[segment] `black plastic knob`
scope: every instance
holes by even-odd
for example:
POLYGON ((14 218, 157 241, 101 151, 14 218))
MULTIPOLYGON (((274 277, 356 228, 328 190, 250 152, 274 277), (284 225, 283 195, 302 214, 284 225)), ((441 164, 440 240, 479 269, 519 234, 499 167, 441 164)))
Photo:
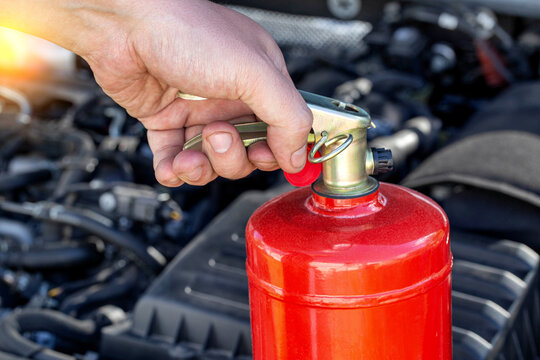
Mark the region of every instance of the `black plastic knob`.
POLYGON ((392 154, 391 150, 383 148, 372 148, 374 167, 373 175, 377 175, 387 173, 393 170, 393 163, 392 154))

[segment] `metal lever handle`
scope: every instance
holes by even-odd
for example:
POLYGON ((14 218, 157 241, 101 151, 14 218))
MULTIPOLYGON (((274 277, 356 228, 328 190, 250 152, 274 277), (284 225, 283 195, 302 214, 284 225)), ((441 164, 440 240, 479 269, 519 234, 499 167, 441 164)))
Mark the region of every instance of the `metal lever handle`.
MULTIPOLYGON (((308 160, 312 163, 321 163, 331 159, 338 155, 348 147, 353 142, 353 137, 351 134, 345 135, 339 135, 329 140, 328 139, 328 133, 325 131, 322 132, 322 138, 317 142, 309 153, 308 160), (315 156, 322 146, 329 146, 340 140, 345 140, 341 145, 330 153, 317 158, 315 156)), ((247 147, 257 142, 267 140, 267 124, 262 122, 251 122, 249 123, 242 123, 232 125, 236 128, 245 147, 247 147)), ((199 134, 186 142, 183 147, 183 150, 202 150, 202 135, 199 134)), ((315 143, 315 135, 311 132, 308 136, 307 142, 311 144, 315 143)))
MULTIPOLYGON (((263 122, 252 122, 248 123, 242 123, 233 125, 238 132, 243 142, 244 146, 248 147, 250 145, 260 141, 266 141, 267 137, 267 129, 268 125, 263 122)), ((183 150, 195 150, 202 151, 202 134, 199 134, 186 142, 183 147, 183 150)), ((314 134, 310 133, 307 140, 308 143, 315 143, 315 138, 314 134)))
MULTIPOLYGON (((323 163, 322 179, 314 184, 314 191, 329 197, 348 198, 352 196, 360 196, 374 190, 377 186, 377 181, 367 176, 377 171, 373 158, 373 153, 367 147, 367 130, 371 124, 371 120, 365 111, 351 104, 309 93, 299 91, 313 115, 313 121, 312 132, 307 139, 308 143, 316 144, 308 155, 309 161, 313 163, 323 163), (321 154, 321 158, 314 158, 318 150, 321 154)), ((261 122, 234 124, 245 146, 248 146, 258 141, 266 140, 267 130, 267 124, 261 122)), ((198 135, 185 143, 184 149, 202 150, 202 136, 198 135)), ((205 100, 200 97, 179 93, 178 97, 188 100, 205 100)))
MULTIPOLYGON (((308 159, 311 163, 318 164, 329 160, 338 155, 348 147, 353 141, 353 137, 351 134, 345 135, 339 135, 329 140, 327 132, 323 131, 322 138, 315 142, 315 134, 309 133, 307 141, 310 145, 316 143, 308 153, 308 159), (317 152, 323 145, 328 146, 340 140, 345 140, 341 145, 330 153, 319 157, 315 157, 317 152)), ((267 124, 262 122, 251 122, 249 123, 242 123, 233 125, 239 133, 245 147, 247 147, 259 141, 265 141, 267 138, 267 124)), ((202 151, 202 135, 200 134, 185 142, 182 150, 193 150, 202 151)), ((373 156, 373 149, 368 148, 366 152, 366 169, 369 174, 376 174, 377 171, 373 156)), ((376 150, 381 151, 384 149, 377 149, 376 150)))

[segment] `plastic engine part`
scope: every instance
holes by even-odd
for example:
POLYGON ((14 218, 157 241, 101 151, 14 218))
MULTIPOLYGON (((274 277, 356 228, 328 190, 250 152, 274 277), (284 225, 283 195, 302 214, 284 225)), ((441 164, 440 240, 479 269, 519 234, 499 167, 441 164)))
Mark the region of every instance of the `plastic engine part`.
MULTIPOLYGON (((244 230, 249 217, 256 208, 275 195, 261 192, 251 192, 243 195, 216 219, 187 247, 175 259, 138 302, 132 319, 126 323, 108 327, 103 330, 101 353, 111 359, 151 359, 158 360, 187 359, 224 359, 244 360, 251 359, 251 351, 247 278, 245 270, 245 245, 244 230)), ((483 237, 467 233, 450 231, 454 264, 452 278, 453 354, 454 360, 506 360, 537 359, 540 355, 540 296, 539 259, 536 253, 520 243, 483 237)))

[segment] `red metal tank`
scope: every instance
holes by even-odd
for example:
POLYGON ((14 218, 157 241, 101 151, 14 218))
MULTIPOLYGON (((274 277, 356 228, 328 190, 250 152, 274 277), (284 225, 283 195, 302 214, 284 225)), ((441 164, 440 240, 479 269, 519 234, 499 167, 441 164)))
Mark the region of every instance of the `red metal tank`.
POLYGON ((398 360, 451 360, 451 333, 450 278, 452 259, 449 244, 449 228, 447 218, 439 206, 423 195, 399 186, 381 183, 378 189, 370 194, 350 199, 335 199, 315 194, 308 188, 298 189, 271 200, 254 213, 247 226, 247 267, 249 283, 254 360, 398 360))

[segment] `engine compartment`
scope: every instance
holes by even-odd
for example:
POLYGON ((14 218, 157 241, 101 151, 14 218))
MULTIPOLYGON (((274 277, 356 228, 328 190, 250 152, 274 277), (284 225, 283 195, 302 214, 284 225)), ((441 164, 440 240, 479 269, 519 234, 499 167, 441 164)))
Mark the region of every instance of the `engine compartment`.
MULTIPOLYGON (((252 211, 265 201, 289 188, 281 172, 256 172, 238 181, 219 179, 204 187, 165 188, 156 182, 144 127, 100 91, 86 65, 79 58, 77 68, 65 75, 45 74, 29 77, 0 71, 0 358, 65 359, 251 359, 243 229, 252 211)), ((380 176, 380 180, 413 187, 438 201, 450 217, 455 265, 453 273, 454 359, 536 359, 540 354, 540 284, 539 280, 540 220, 540 143, 540 21, 462 3, 404 2, 370 6, 378 20, 371 22, 312 17, 319 12, 290 10, 295 15, 270 10, 233 6, 237 10, 257 20, 273 34, 283 51, 291 77, 300 89, 359 105, 371 114, 375 126, 368 131, 370 146, 391 148, 396 171, 380 176)))

